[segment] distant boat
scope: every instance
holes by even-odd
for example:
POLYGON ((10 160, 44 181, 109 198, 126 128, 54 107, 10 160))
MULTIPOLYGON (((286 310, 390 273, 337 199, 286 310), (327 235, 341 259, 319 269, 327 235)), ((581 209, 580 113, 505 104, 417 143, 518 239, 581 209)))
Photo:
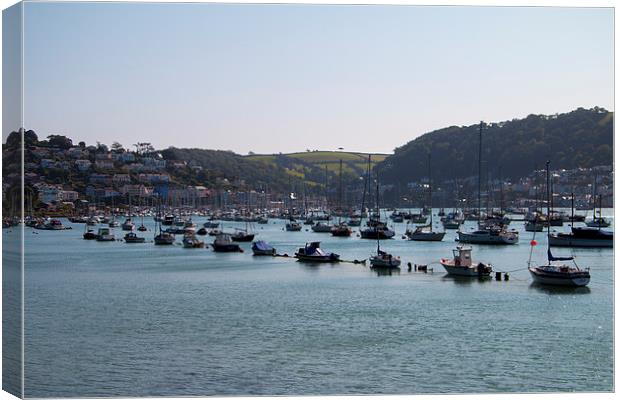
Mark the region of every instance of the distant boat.
POLYGON ((200 240, 192 233, 188 233, 184 235, 183 240, 183 247, 186 248, 204 248, 205 246, 205 242, 201 240, 200 240))
POLYGON ((409 230, 405 233, 409 240, 416 241, 442 241, 445 235, 445 232, 432 232, 432 225, 427 225, 425 226, 417 227, 414 231, 409 230))
POLYGON ((96 237, 96 241, 102 242, 111 241, 115 241, 115 237, 113 233, 111 231, 109 227, 104 227, 106 228, 99 228, 96 237))
POLYGON ((596 217, 591 220, 587 221, 586 224, 588 227, 597 228, 604 228, 608 227, 612 224, 611 223, 608 219, 601 217, 596 217))
POLYGON ((285 227, 286 231, 301 231, 302 227, 302 225, 298 223, 295 219, 291 218, 286 224, 285 227))
POLYGON ((555 247, 578 247, 601 248, 613 248, 614 240, 614 233, 595 228, 577 227, 571 228, 571 233, 565 233, 549 234, 549 245, 555 247))
POLYGON ((332 228, 332 226, 321 221, 319 221, 311 227, 312 231, 318 233, 330 233, 332 228))
POLYGON ((232 241, 231 236, 227 234, 222 233, 217 236, 215 240, 212 244, 213 251, 218 252, 240 252, 241 250, 238 244, 232 241))
POLYGON ((276 251, 274 247, 263 241, 257 241, 252 243, 252 250, 254 255, 259 256, 272 256, 276 255, 276 251))
POLYGON ((492 271, 492 266, 481 262, 477 263, 473 262, 471 258, 471 247, 467 247, 459 244, 453 251, 453 259, 447 259, 443 258, 439 261, 448 274, 457 276, 474 277, 486 277, 490 275, 492 271))
POLYGON ((320 247, 320 242, 313 242, 309 244, 307 242, 305 246, 300 248, 296 251, 295 256, 299 261, 322 262, 336 262, 340 261, 340 257, 337 253, 324 252, 320 247))
POLYGON ((336 225, 335 225, 331 228, 331 232, 332 236, 341 237, 348 237, 350 236, 352 232, 348 225, 344 222, 342 222, 336 225))
POLYGON ((471 232, 463 232, 461 231, 457 232, 458 236, 459 242, 463 243, 478 244, 513 245, 518 243, 519 239, 518 233, 504 230, 502 229, 489 229, 479 230, 471 232))
MULTIPOLYGON (((573 257, 554 257, 551 252, 550 247, 551 245, 549 240, 547 247, 547 265, 531 266, 531 256, 532 252, 530 252, 530 258, 528 261, 528 269, 535 283, 546 285, 579 287, 588 285, 590 278, 589 269, 584 270, 580 269, 574 261, 573 257), (564 263, 557 263, 563 261, 573 261, 573 265, 571 266, 564 263)), ((547 182, 547 203, 549 204, 550 193, 549 192, 549 160, 546 164, 547 182)), ((550 232, 550 228, 548 225, 547 230, 548 237, 551 237, 550 232)), ((536 245, 534 238, 531 243, 532 247, 536 245)))
POLYGON ((199 230, 195 233, 198 235, 202 235, 201 236, 207 235, 207 231, 206 228, 202 227, 204 228, 197 229, 199 230))
POLYGON ((124 237, 124 239, 126 243, 144 243, 145 241, 145 239, 146 238, 137 236, 137 234, 133 232, 128 232, 124 237))
POLYGON ((203 226, 204 228, 213 229, 218 227, 220 223, 221 222, 213 221, 208 221, 203 224, 203 226))
POLYGON ((380 249, 380 241, 381 240, 377 239, 377 253, 370 256, 369 260, 372 268, 388 268, 390 269, 399 267, 401 263, 400 257, 394 256, 380 249))
POLYGON ((377 176, 376 183, 376 196, 375 200, 376 206, 375 217, 370 216, 369 221, 367 223, 367 228, 361 229, 360 232, 361 238, 366 239, 390 239, 395 236, 395 232, 388 228, 387 224, 380 220, 379 193, 379 180, 377 176))
POLYGON ((125 231, 131 231, 134 229, 135 225, 131 219, 132 218, 127 218, 122 225, 122 230, 125 231))
POLYGON ((250 242, 254 239, 255 235, 256 234, 250 233, 249 234, 246 230, 242 230, 238 229, 235 233, 231 234, 231 239, 236 242, 250 242))
POLYGON ((86 230, 83 235, 83 239, 88 240, 94 240, 98 237, 97 236, 94 231, 95 230, 90 229, 86 229, 86 230))
POLYGON ((162 231, 160 229, 160 233, 154 237, 154 244, 157 245, 171 245, 175 243, 175 236, 172 234, 168 232, 162 231))

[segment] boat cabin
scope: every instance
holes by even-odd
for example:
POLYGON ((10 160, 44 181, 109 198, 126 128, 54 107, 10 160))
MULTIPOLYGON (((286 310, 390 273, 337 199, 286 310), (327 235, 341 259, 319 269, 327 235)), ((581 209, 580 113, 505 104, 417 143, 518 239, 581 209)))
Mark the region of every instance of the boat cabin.
POLYGON ((462 247, 460 246, 453 250, 453 253, 455 266, 463 266, 468 267, 472 265, 471 252, 472 251, 471 247, 462 247))

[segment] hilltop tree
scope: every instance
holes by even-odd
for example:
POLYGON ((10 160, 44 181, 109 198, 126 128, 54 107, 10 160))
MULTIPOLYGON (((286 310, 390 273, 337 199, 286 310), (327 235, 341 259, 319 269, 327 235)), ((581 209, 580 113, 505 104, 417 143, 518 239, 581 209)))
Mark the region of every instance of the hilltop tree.
POLYGON ((54 147, 58 147, 62 149, 68 149, 72 147, 73 145, 72 140, 62 135, 49 135, 47 137, 49 145, 54 147))

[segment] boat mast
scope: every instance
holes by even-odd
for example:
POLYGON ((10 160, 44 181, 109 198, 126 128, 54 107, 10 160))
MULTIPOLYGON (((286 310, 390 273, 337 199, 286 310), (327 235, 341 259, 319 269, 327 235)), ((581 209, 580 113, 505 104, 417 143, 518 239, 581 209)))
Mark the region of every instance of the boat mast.
POLYGON ((482 157, 482 135, 483 121, 480 122, 479 133, 479 146, 478 169, 478 224, 480 224, 481 220, 481 179, 482 157))
MULTIPOLYGON (((380 217, 379 200, 379 174, 377 170, 376 175, 376 209, 378 221, 380 221, 380 217)), ((379 255, 380 249, 379 233, 378 231, 376 232, 377 238, 377 255, 379 255)), ((375 229, 379 228, 377 226, 375 229)))
POLYGON ((428 169, 429 189, 429 197, 430 217, 430 230, 432 233, 433 229, 433 221, 432 217, 433 217, 432 196, 432 187, 431 166, 431 154, 429 151, 428 158, 428 169))
MULTIPOLYGON (((550 242, 549 240, 550 234, 550 186, 549 167, 550 161, 546 161, 546 167, 547 189, 547 212, 548 216, 547 227, 547 240, 548 254, 550 250, 550 242)), ((550 264, 550 260, 548 260, 549 265, 550 264)))
MULTIPOLYGON (((362 203, 360 213, 360 227, 362 219, 363 221, 364 206, 365 208, 366 192, 367 190, 370 191, 370 172, 371 158, 371 154, 368 154, 368 162, 366 176, 364 182, 364 186, 362 198, 362 203)), ((370 192, 369 195, 370 197, 370 192)))
POLYGON ((338 222, 339 226, 341 224, 342 204, 342 197, 343 193, 342 184, 342 159, 340 159, 339 168, 339 189, 338 210, 338 222))

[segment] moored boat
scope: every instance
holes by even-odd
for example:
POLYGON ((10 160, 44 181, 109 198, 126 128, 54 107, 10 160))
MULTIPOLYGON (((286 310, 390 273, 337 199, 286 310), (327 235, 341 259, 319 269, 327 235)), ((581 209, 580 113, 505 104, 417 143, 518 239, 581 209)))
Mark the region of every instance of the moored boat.
POLYGON ((306 243, 304 247, 299 248, 297 252, 296 251, 295 256, 299 261, 322 262, 336 262, 340 261, 340 257, 338 254, 324 251, 320 248, 320 242, 311 242, 310 244, 306 243))
POLYGON ((137 234, 133 232, 130 232, 125 235, 124 236, 124 241, 127 243, 143 243, 145 242, 145 238, 143 237, 137 236, 137 234))
POLYGON ((218 235, 217 234, 216 238, 212 244, 213 251, 218 252, 239 252, 242 250, 237 243, 233 242, 231 236, 228 234, 222 233, 218 235))
POLYGON ((96 236, 96 241, 103 242, 111 241, 115 241, 115 237, 109 227, 104 227, 106 228, 99 228, 97 233, 96 236))
POLYGON ((252 243, 252 250, 254 255, 259 256, 272 256, 276 255, 276 251, 274 247, 267 243, 261 240, 257 241, 252 243))
POLYGON ((459 244, 453 251, 453 259, 447 259, 443 258, 439 261, 448 274, 457 276, 476 277, 488 277, 492 271, 492 266, 481 262, 475 263, 471 258, 471 247, 467 247, 459 244))

